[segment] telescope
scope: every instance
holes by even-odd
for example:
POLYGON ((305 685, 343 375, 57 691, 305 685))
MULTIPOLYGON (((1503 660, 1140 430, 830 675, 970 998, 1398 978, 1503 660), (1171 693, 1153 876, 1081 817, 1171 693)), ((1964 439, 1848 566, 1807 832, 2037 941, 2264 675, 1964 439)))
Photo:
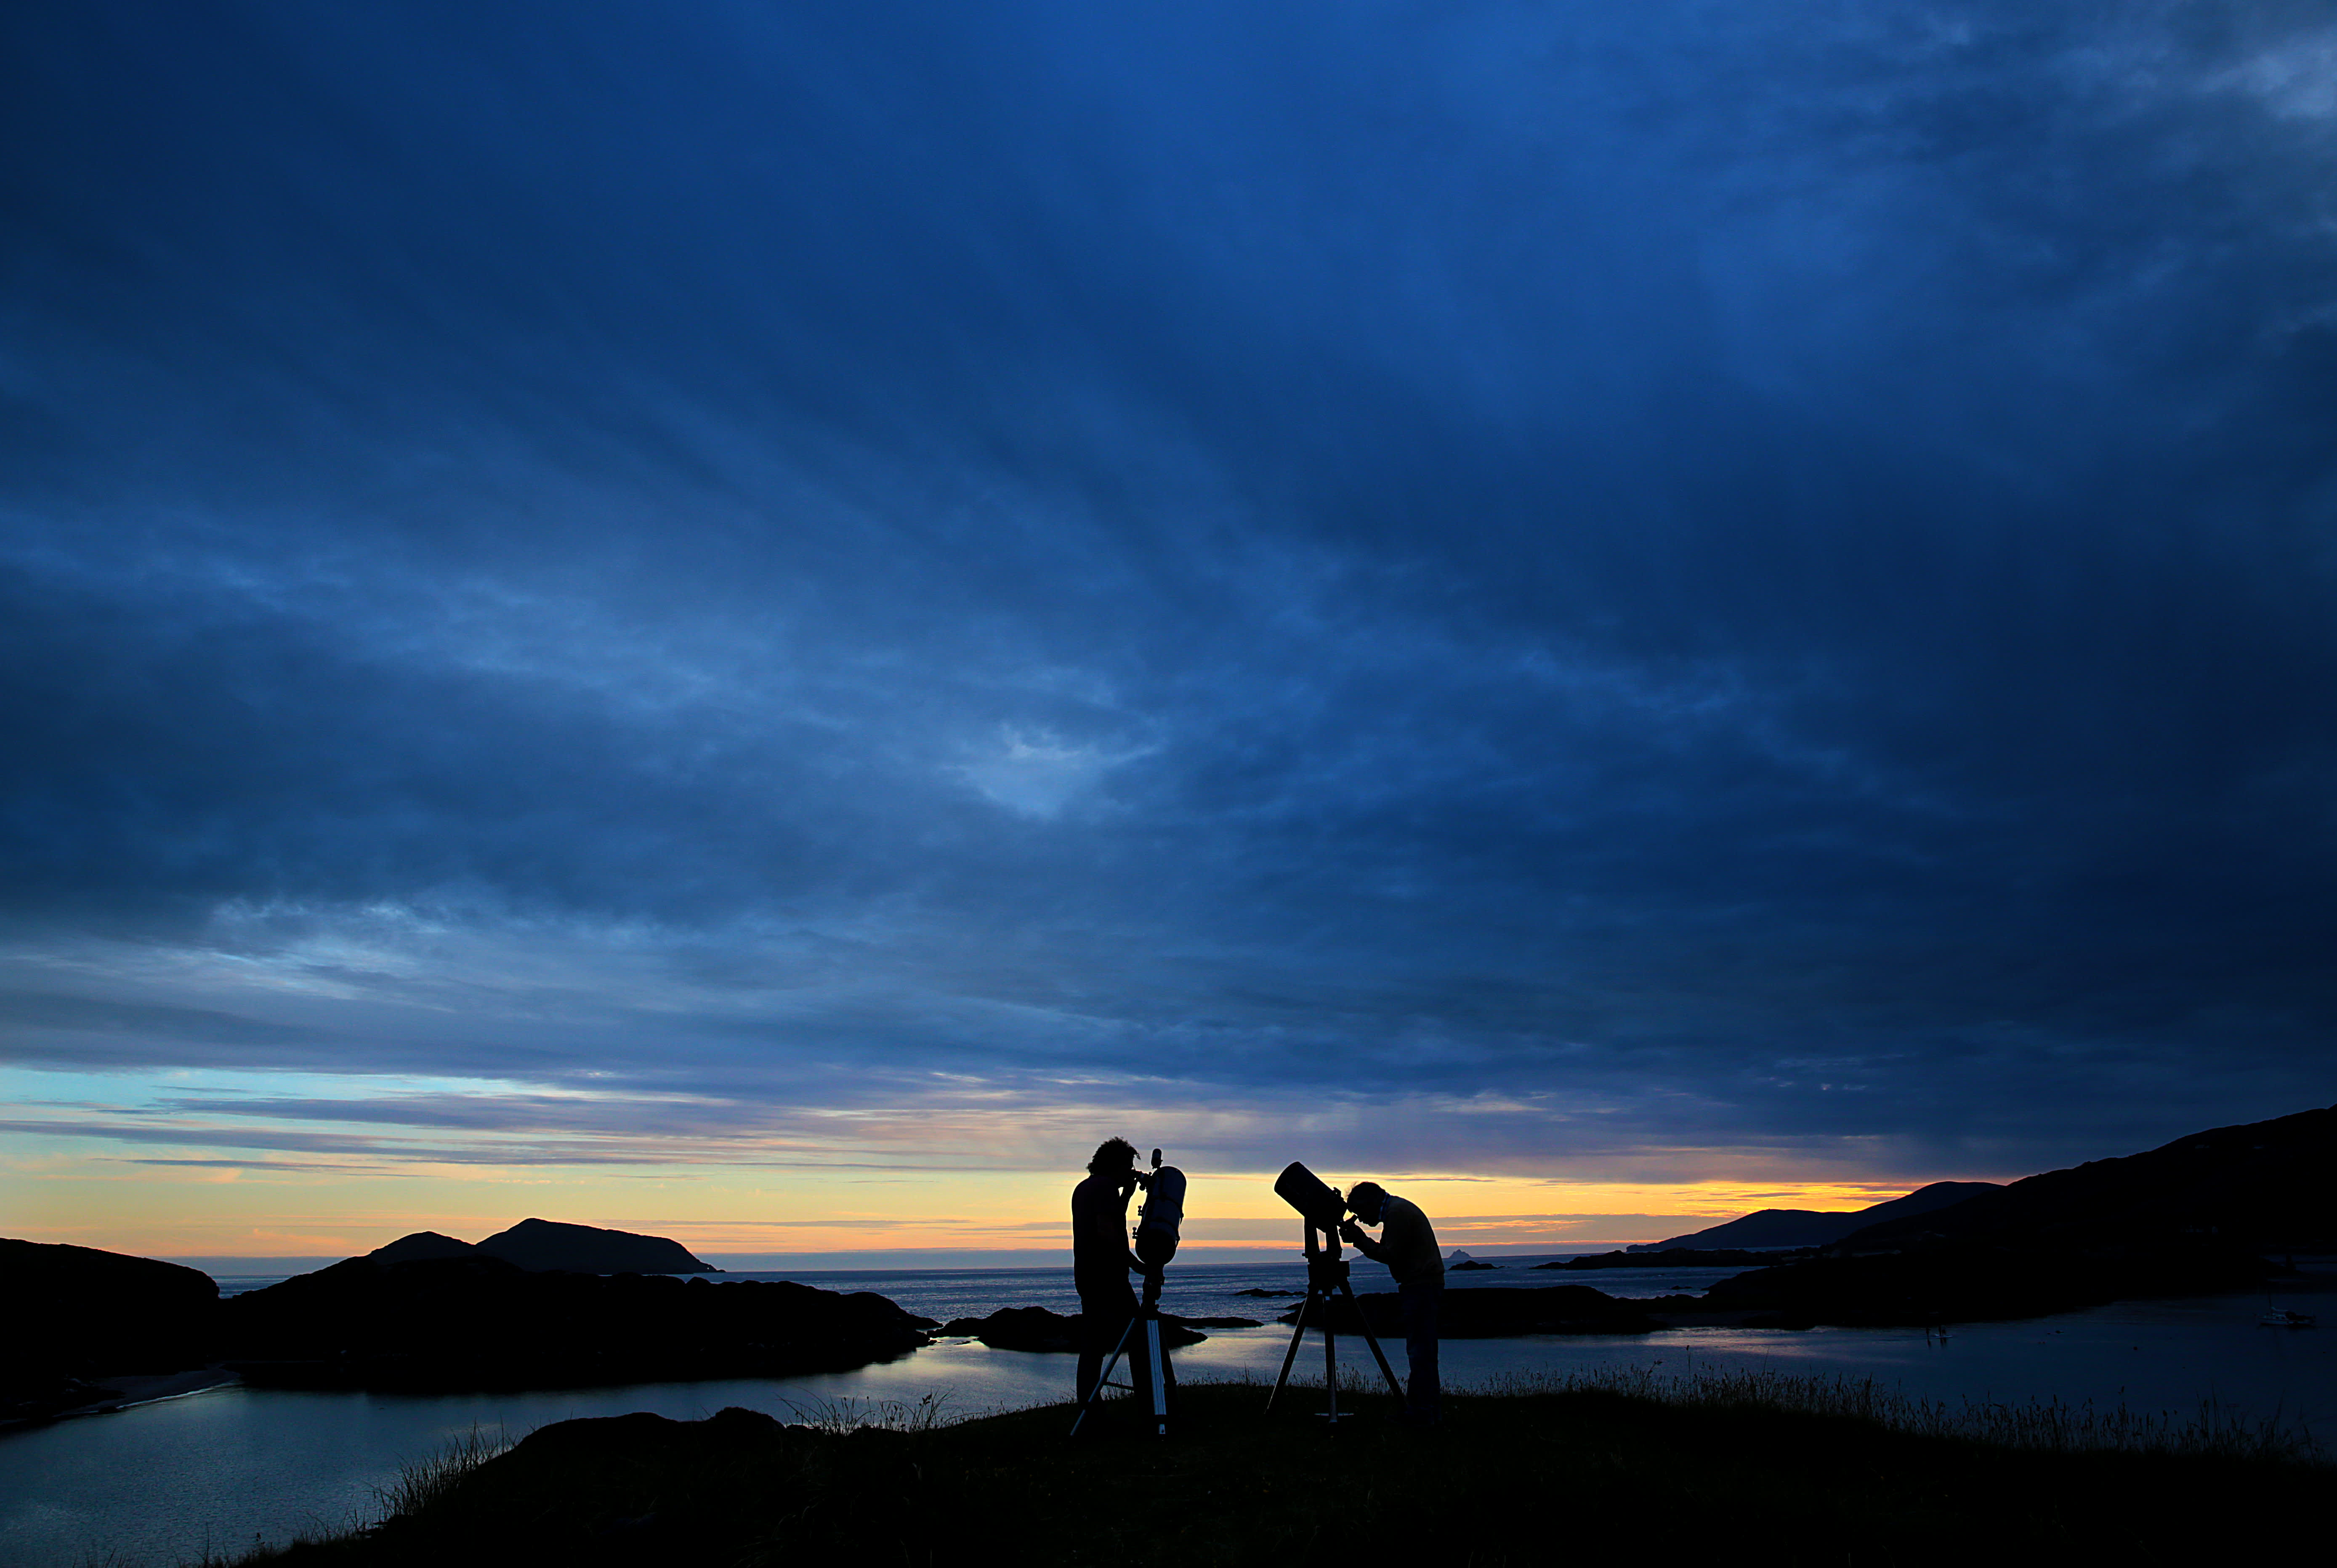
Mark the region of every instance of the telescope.
POLYGON ((1151 1152, 1152 1171, 1138 1175, 1148 1197, 1139 1207, 1139 1221, 1134 1233, 1132 1252, 1148 1281, 1155 1280, 1177 1250, 1187 1183, 1184 1174, 1175 1167, 1161 1166, 1161 1150, 1156 1147, 1151 1152))
POLYGON ((1162 1163, 1162 1150, 1152 1149, 1149 1172, 1134 1172, 1147 1197, 1139 1208, 1128 1260, 1130 1269, 1143 1277, 1144 1288, 1139 1310, 1129 1322, 1074 1420, 1070 1436, 1076 1437, 1090 1409, 1107 1386, 1133 1392, 1132 1386, 1110 1382, 1122 1352, 1129 1353, 1133 1376, 1137 1350, 1129 1349, 1129 1339, 1141 1329, 1140 1353, 1147 1357, 1156 1436, 1168 1436, 1168 1390, 1175 1384, 1173 1367, 1162 1338, 1159 1305, 1165 1268, 1177 1251, 1187 1184, 1183 1171, 1162 1163))
POLYGON ((1348 1208, 1339 1191, 1323 1182, 1302 1163, 1294 1161, 1278 1175, 1273 1191, 1304 1218, 1303 1244, 1308 1268, 1308 1290, 1296 1313, 1291 1343, 1266 1407, 1269 1412, 1287 1381, 1311 1317, 1323 1333, 1325 1358, 1325 1383, 1329 1402, 1325 1421, 1335 1426, 1339 1418, 1335 1334, 1333 1328, 1334 1291, 1344 1295, 1391 1390, 1400 1399, 1403 1394, 1378 1341, 1364 1318, 1348 1279, 1348 1265, 1342 1255, 1339 1230, 1348 1208))

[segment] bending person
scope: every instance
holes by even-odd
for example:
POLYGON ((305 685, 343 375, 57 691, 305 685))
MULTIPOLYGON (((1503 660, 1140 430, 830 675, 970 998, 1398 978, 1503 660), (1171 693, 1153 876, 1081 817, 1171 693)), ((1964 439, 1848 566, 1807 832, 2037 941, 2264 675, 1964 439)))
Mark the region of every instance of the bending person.
MULTIPOLYGON (((1126 1227, 1127 1204, 1140 1181, 1135 1168, 1137 1151, 1117 1136, 1100 1144, 1088 1164, 1088 1177, 1075 1186, 1071 1197, 1075 1286, 1080 1303, 1082 1335, 1076 1375, 1076 1397, 1084 1403, 1101 1374, 1104 1363, 1135 1316, 1138 1302, 1128 1278, 1134 1264, 1126 1227)), ((1149 1367, 1142 1356, 1129 1356, 1132 1382, 1139 1395, 1149 1395, 1149 1367)))
POLYGON ((1438 1320, 1445 1269, 1430 1220, 1417 1206, 1370 1181, 1356 1183, 1346 1198, 1346 1208, 1365 1224, 1384 1227, 1377 1240, 1366 1235, 1353 1220, 1342 1220, 1340 1235, 1366 1257, 1387 1267, 1397 1283, 1404 1328, 1409 1375, 1406 1383, 1404 1419, 1414 1425, 1433 1425, 1442 1417, 1438 1358, 1438 1320))

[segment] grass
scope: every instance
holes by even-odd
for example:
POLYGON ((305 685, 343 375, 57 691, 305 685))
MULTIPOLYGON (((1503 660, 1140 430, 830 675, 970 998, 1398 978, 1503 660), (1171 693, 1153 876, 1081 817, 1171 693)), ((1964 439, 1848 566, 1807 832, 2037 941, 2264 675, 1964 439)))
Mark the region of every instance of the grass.
POLYGON ((1506 1396, 1608 1393, 1690 1409, 1735 1410, 1848 1418, 1920 1436, 1975 1441, 2016 1451, 2067 1455, 2116 1453, 2301 1465, 2324 1464, 2330 1456, 2306 1426, 2284 1420, 2280 1411, 2263 1417, 2230 1410, 2210 1398, 2193 1414, 2135 1412, 2123 1405, 2103 1410, 2089 1401, 2073 1406, 2058 1400, 2009 1402, 1966 1397, 1955 1405, 1923 1399, 1871 1377, 1795 1376, 1767 1369, 1698 1368, 1674 1377, 1639 1367, 1566 1375, 1522 1374, 1495 1379, 1483 1391, 1506 1396))
POLYGON ((1341 1407, 1358 1418, 1326 1431, 1320 1387, 1293 1389, 1266 1415, 1264 1387, 1240 1380, 1182 1387, 1168 1442, 1144 1436, 1127 1409, 1112 1409, 1098 1441, 1068 1442, 1069 1406, 951 1422, 942 1401, 821 1403, 789 1427, 735 1416, 684 1425, 641 1417, 567 1425, 502 1455, 482 1442, 440 1455, 393 1491, 400 1510, 370 1532, 245 1559, 292 1568, 552 1561, 582 1564, 672 1561, 742 1568, 825 1561, 924 1564, 1006 1555, 1047 1563, 1305 1564, 1404 1554, 1488 1568, 1586 1553, 1642 1556, 1650 1547, 1858 1568, 2041 1557, 2188 1564, 2270 1545, 2324 1509, 2332 1475, 2308 1444, 2244 1426, 1980 1404, 1952 1410, 1864 1381, 1711 1371, 1675 1378, 1631 1373, 1524 1379, 1449 1397, 1446 1426, 1425 1433, 1403 1427, 1385 1391, 1342 1388, 1341 1407))
POLYGON ((948 1414, 949 1394, 945 1391, 930 1391, 913 1401, 874 1400, 853 1397, 816 1398, 805 1402, 781 1401, 796 1424, 836 1436, 864 1429, 923 1434, 953 1423, 948 1414))
POLYGON ((452 1491, 488 1461, 507 1451, 513 1445, 502 1432, 491 1436, 475 1424, 467 1434, 452 1440, 434 1454, 403 1465, 395 1482, 374 1490, 382 1520, 419 1513, 445 1500, 452 1491))

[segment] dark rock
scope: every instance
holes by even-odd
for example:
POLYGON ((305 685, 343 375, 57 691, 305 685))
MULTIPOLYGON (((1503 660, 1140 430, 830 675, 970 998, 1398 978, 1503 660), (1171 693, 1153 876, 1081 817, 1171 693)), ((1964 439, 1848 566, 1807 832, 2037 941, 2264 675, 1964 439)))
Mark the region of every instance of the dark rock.
POLYGON ((424 1231, 410 1234, 363 1256, 370 1261, 386 1264, 435 1259, 470 1256, 477 1250, 472 1244, 433 1231, 424 1231))
POLYGON ((248 1382, 274 1386, 353 1387, 410 1391, 562 1387, 842 1370, 904 1355, 927 1343, 930 1322, 873 1293, 837 1294, 791 1282, 732 1281, 707 1286, 656 1275, 532 1272, 483 1252, 388 1264, 357 1258, 221 1304, 223 1344, 248 1382))
POLYGON ((1533 1265, 1535 1270, 1586 1270, 1678 1267, 1759 1267, 1778 1262, 1784 1255, 1736 1250, 1669 1249, 1662 1251, 1615 1251, 1533 1265))
MULTIPOLYGON (((1439 1334, 1442 1338, 1507 1338, 1531 1334, 1639 1333, 1660 1327, 1635 1302, 1621 1300, 1583 1285, 1539 1287, 1490 1287, 1444 1291, 1439 1308, 1439 1334)), ((1336 1333, 1354 1334, 1365 1323, 1382 1338, 1402 1336, 1400 1296, 1393 1292, 1374 1292, 1354 1298, 1363 1313, 1361 1323, 1345 1298, 1333 1298, 1330 1327, 1336 1333)), ((1295 1322, 1301 1308, 1294 1308, 1281 1316, 1281 1322, 1295 1322)), ((1321 1327, 1320 1318, 1309 1313, 1308 1327, 1321 1327)))
POLYGON ((1466 1259, 1448 1265, 1448 1272, 1498 1269, 1501 1266, 1472 1259, 1466 1259))
POLYGON ((89 1403, 106 1391, 84 1395, 74 1380, 132 1373, 165 1373, 202 1367, 211 1359, 220 1303, 215 1281, 200 1271, 171 1263, 68 1245, 0 1239, 0 1295, 19 1327, 11 1332, 0 1380, 0 1418, 32 1418, 89 1403))
POLYGON ((534 1271, 562 1270, 589 1273, 690 1274, 718 1272, 671 1240, 531 1218, 477 1244, 476 1251, 534 1271))
MULTIPOLYGON (((973 1337, 992 1348, 1055 1353, 1076 1353, 1082 1348, 1083 1315, 1062 1315, 1042 1308, 1002 1308, 983 1318, 961 1318, 943 1325, 939 1331, 944 1335, 973 1337)), ((1200 1342, 1208 1337, 1186 1320, 1163 1313, 1163 1344, 1176 1348, 1200 1342)), ((1234 1319, 1229 1322, 1243 1327, 1257 1326, 1247 1319, 1234 1319)))
POLYGON ((1304 1290, 1251 1288, 1232 1293, 1241 1297, 1263 1298, 1298 1298, 1306 1294, 1304 1290))

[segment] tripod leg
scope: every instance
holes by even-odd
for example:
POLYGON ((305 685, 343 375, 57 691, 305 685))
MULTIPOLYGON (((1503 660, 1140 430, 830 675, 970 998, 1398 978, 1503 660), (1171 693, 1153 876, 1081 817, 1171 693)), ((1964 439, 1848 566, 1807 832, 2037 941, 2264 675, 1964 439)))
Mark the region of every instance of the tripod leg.
POLYGON ((1266 1409, 1270 1412, 1276 1397, 1281 1393, 1289 1377, 1297 1353, 1302 1343, 1309 1310, 1315 1300, 1311 1289, 1308 1296, 1303 1300, 1296 1318, 1292 1338, 1274 1389, 1269 1396, 1266 1409))
POLYGON ((1100 1371, 1096 1381, 1082 1401, 1069 1435, 1075 1438, 1087 1414, 1102 1394, 1123 1350, 1127 1348, 1129 1337, 1135 1329, 1137 1319, 1131 1317, 1110 1355, 1100 1371))
POLYGON ((1159 1320, 1157 1315, 1148 1318, 1146 1327, 1153 1409, 1157 1435, 1165 1437, 1168 1433, 1168 1369, 1167 1354, 1163 1345, 1159 1320))
POLYGON ((1332 1318, 1326 1311, 1325 1321, 1325 1377, 1328 1404, 1326 1421, 1334 1426, 1339 1418, 1337 1405, 1338 1384, 1335 1343, 1336 1337, 1331 1327, 1332 1318))
POLYGON ((1397 1380, 1376 1337, 1373 1334, 1350 1286, 1343 1280, 1340 1287, 1345 1293, 1351 1304, 1355 1306, 1357 1318, 1367 1342, 1392 1392, 1401 1400, 1403 1396, 1403 1391, 1397 1380))

